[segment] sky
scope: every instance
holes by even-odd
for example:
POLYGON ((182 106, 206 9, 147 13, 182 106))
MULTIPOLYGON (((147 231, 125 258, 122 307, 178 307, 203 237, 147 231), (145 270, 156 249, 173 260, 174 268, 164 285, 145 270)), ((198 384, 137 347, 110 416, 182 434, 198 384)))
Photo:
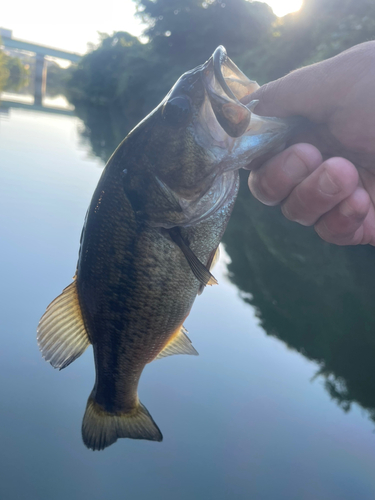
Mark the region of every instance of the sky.
MULTIPOLYGON (((135 16, 135 4, 130 0, 77 0, 66 0, 59 4, 60 11, 52 0, 19 0, 15 2, 4 2, 1 8, 0 27, 13 31, 13 38, 18 38, 23 40, 82 54, 87 51, 87 43, 97 44, 99 40, 98 31, 111 34, 115 31, 127 31, 136 36, 140 35, 142 31, 142 24, 135 16)), ((281 16, 300 8, 302 0, 267 0, 276 15, 281 16)))

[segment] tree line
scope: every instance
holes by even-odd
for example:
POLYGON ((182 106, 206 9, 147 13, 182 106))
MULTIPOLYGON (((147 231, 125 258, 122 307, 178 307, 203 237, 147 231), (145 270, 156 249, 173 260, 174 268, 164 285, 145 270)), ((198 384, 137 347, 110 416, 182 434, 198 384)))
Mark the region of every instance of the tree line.
POLYGON ((100 44, 84 56, 78 65, 71 68, 67 79, 66 94, 87 126, 87 133, 92 139, 94 153, 106 160, 120 140, 149 112, 158 104, 181 74, 207 60, 218 45, 225 45, 229 55, 248 76, 261 84, 279 77, 298 67, 330 57, 355 44, 375 38, 375 2, 371 0, 306 0, 300 11, 278 19, 267 4, 255 1, 240 0, 136 0, 138 13, 145 25, 142 41, 126 32, 118 32, 111 35, 102 34, 100 44), (94 130, 98 113, 113 123, 114 137, 111 142, 107 131, 94 130))

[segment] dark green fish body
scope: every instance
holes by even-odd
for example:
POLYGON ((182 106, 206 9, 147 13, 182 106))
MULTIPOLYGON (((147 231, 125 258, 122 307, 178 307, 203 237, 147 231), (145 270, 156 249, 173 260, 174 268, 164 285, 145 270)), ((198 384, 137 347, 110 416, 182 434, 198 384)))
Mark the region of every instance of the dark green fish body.
MULTIPOLYGON (((113 413, 127 412, 136 407, 138 381, 146 363, 151 362, 164 348, 171 336, 176 333, 189 313, 201 285, 193 273, 182 251, 162 228, 150 226, 147 221, 136 217, 133 208, 124 191, 123 184, 127 180, 123 172, 124 163, 117 160, 117 154, 126 156, 127 142, 126 140, 107 166, 95 192, 89 210, 83 237, 76 279, 80 303, 86 326, 94 351, 97 380, 91 397, 106 411, 113 413)), ((181 235, 201 262, 207 264, 216 251, 228 221, 237 192, 238 182, 235 178, 233 193, 219 213, 215 213, 205 220, 191 227, 181 228, 181 235)))
POLYGON ((182 76, 159 106, 135 128, 119 146, 107 164, 93 196, 85 221, 75 279, 48 307, 38 326, 38 343, 44 357, 56 368, 63 369, 82 354, 89 344, 93 345, 96 373, 96 382, 87 404, 82 426, 82 434, 85 445, 92 449, 103 449, 122 437, 160 441, 163 437, 151 416, 138 399, 138 383, 145 365, 155 359, 174 354, 197 354, 186 334, 183 324, 197 296, 205 286, 218 283, 210 272, 238 191, 238 169, 247 165, 253 158, 282 145, 291 128, 284 120, 257 117, 253 112, 254 102, 243 104, 258 85, 247 79, 226 55, 224 48, 218 48, 210 60, 182 76))

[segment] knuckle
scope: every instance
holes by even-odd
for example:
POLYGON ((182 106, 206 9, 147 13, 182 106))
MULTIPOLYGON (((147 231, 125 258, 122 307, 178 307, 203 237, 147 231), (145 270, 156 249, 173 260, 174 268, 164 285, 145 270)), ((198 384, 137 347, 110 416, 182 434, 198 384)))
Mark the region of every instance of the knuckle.
POLYGON ((306 195, 305 190, 299 185, 294 189, 290 195, 282 204, 282 212, 284 216, 288 219, 298 223, 304 226, 310 226, 314 224, 317 220, 319 216, 314 209, 314 208, 309 199, 306 195))

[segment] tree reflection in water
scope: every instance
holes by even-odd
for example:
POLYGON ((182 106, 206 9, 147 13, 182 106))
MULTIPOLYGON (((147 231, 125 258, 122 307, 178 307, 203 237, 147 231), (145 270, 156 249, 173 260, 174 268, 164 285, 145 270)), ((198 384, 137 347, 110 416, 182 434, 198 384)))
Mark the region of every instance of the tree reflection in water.
POLYGON ((348 411, 354 401, 370 412, 371 419, 375 421, 375 248, 369 246, 359 247, 339 247, 323 242, 312 230, 286 220, 278 209, 262 205, 249 194, 244 174, 239 196, 231 220, 224 237, 224 244, 232 261, 228 267, 230 279, 239 289, 244 300, 255 307, 261 325, 267 334, 277 337, 289 346, 320 365, 319 375, 325 377, 325 388, 344 411, 348 411))

